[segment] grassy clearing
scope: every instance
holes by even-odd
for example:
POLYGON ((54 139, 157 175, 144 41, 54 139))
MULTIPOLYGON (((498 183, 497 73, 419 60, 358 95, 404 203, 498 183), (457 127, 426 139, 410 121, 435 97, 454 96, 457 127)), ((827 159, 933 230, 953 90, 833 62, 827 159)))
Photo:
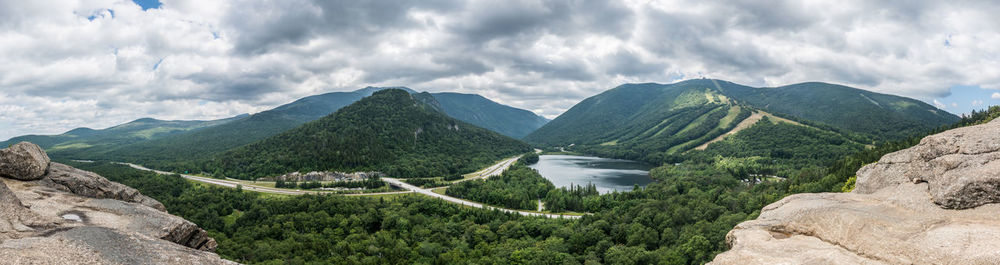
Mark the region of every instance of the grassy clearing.
POLYGON ((73 149, 80 149, 92 147, 93 145, 88 144, 84 143, 73 143, 71 144, 62 144, 55 146, 51 148, 52 150, 73 149))

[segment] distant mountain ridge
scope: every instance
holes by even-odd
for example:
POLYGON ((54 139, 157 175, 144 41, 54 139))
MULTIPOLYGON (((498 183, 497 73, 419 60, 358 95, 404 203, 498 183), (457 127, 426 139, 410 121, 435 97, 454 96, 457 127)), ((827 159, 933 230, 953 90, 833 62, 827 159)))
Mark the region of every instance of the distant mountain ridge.
MULTIPOLYGON (((78 142, 73 140, 81 135, 92 135, 95 130, 79 128, 58 136, 24 136, 12 138, 8 143, 14 143, 25 140, 37 143, 47 149, 53 157, 94 159, 99 158, 122 161, 142 162, 151 165, 166 165, 170 168, 192 167, 187 160, 208 158, 216 154, 272 136, 325 116, 376 92, 387 89, 400 89, 412 94, 418 92, 405 87, 369 87, 348 92, 334 92, 306 97, 278 107, 251 115, 244 115, 205 124, 211 126, 197 126, 198 122, 183 131, 169 129, 173 132, 133 141, 117 141, 108 145, 100 144, 70 145, 78 142), (67 146, 53 151, 53 146, 67 146)), ((459 119, 518 139, 549 121, 531 112, 496 103, 479 95, 451 93, 433 93, 434 97, 444 112, 459 119)), ((131 123, 146 123, 154 119, 144 118, 131 123)))
POLYGON ((375 93, 334 113, 296 128, 251 144, 221 154, 213 159, 213 168, 220 169, 216 174, 245 179, 277 175, 295 171, 333 170, 338 171, 376 170, 398 177, 437 177, 470 172, 503 157, 532 150, 527 144, 506 136, 469 124, 448 116, 441 111, 435 97, 428 93, 411 94, 399 89, 386 89, 375 93))
POLYGON ((123 145, 162 138, 203 128, 223 124, 247 117, 247 113, 230 118, 215 120, 177 120, 173 121, 144 118, 103 129, 94 129, 83 127, 74 129, 58 135, 27 135, 15 137, 0 143, 5 146, 24 141, 35 143, 43 148, 55 151, 74 148, 105 147, 116 145, 123 145))
POLYGON ((446 92, 430 94, 440 103, 445 113, 452 117, 511 137, 520 139, 546 124, 549 120, 526 110, 515 108, 500 104, 476 94, 466 94, 446 92))

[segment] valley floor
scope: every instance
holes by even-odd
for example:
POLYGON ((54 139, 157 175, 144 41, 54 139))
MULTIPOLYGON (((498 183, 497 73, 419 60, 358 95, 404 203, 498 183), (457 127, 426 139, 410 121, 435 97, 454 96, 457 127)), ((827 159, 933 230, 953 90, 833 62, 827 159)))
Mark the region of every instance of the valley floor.
MULTIPOLYGON (((186 179, 208 184, 232 188, 241 187, 245 190, 271 194, 288 195, 323 194, 335 194, 347 196, 377 196, 391 194, 416 193, 441 199, 448 202, 470 207, 500 210, 504 212, 515 213, 525 216, 540 216, 550 218, 558 218, 577 219, 582 215, 556 214, 517 210, 497 207, 452 197, 441 193, 436 193, 430 189, 426 189, 415 186, 394 178, 381 178, 386 182, 393 186, 404 189, 406 191, 370 193, 342 194, 326 191, 310 191, 283 189, 259 186, 235 180, 226 180, 183 174, 177 174, 186 179)), ((496 164, 471 174, 467 177, 455 183, 476 179, 483 179, 499 175, 516 162, 522 156, 517 156, 500 161, 496 164)), ((128 163, 120 163, 136 169, 169 175, 176 173, 151 169, 139 165, 128 163)))

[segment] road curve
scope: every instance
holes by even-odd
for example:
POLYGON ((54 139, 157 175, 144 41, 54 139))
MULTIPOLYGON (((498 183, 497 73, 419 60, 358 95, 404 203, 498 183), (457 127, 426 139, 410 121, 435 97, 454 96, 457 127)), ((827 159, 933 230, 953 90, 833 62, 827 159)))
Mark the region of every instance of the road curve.
MULTIPOLYGON (((407 191, 372 193, 346 194, 341 194, 329 192, 292 190, 271 188, 251 185, 247 185, 234 181, 202 177, 184 174, 177 174, 186 179, 216 185, 233 188, 240 186, 246 190, 267 193, 289 195, 322 194, 331 194, 349 196, 367 196, 406 193, 414 192, 433 197, 442 199, 446 201, 458 204, 477 208, 494 209, 510 213, 516 213, 525 216, 538 216, 550 218, 557 218, 576 219, 582 217, 578 215, 571 215, 551 214, 523 211, 496 207, 474 202, 436 193, 430 190, 417 187, 394 178, 380 178, 384 181, 393 186, 405 189, 407 191)), ((454 183, 476 179, 483 179, 502 174, 508 168, 522 156, 516 156, 502 161, 481 171, 478 176, 471 178, 455 181, 454 183)), ((114 162, 114 163, 126 165, 136 169, 170 175, 175 173, 146 168, 140 165, 129 163, 114 162)))
POLYGON ((442 199, 449 202, 477 208, 494 209, 510 213, 516 213, 525 216, 538 216, 552 218, 557 218, 576 219, 582 217, 577 215, 571 215, 551 214, 523 211, 515 210, 490 206, 475 202, 468 201, 453 197, 436 193, 430 190, 417 187, 394 178, 382 178, 382 180, 387 182, 392 185, 419 193, 425 195, 442 199))
MULTIPOLYGON (((227 187, 234 188, 241 186, 247 190, 276 194, 291 195, 318 194, 323 192, 290 190, 272 188, 249 185, 244 185, 238 182, 233 181, 210 178, 196 176, 184 174, 177 174, 184 178, 205 183, 227 187)), ((114 163, 126 165, 136 169, 154 172, 160 174, 172 175, 176 173, 150 169, 137 164, 115 162, 114 163)))
MULTIPOLYGON (((267 193, 287 195, 323 194, 330 194, 348 196, 370 196, 395 194, 410 193, 413 191, 397 191, 389 192, 367 193, 337 193, 326 191, 308 191, 281 189, 265 187, 253 185, 249 185, 234 181, 202 177, 184 174, 178 174, 183 178, 204 183, 233 188, 240 186, 245 190, 267 193)), ((112 162, 119 164, 127 165, 133 168, 141 170, 154 172, 160 174, 171 175, 175 173, 151 169, 139 165, 128 163, 112 162)))

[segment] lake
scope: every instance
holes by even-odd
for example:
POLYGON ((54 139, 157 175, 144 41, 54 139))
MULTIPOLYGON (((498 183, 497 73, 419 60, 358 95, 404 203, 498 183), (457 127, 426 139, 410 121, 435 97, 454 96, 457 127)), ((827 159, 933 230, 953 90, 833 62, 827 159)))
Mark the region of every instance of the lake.
POLYGON ((602 194, 614 191, 631 191, 635 185, 644 186, 654 181, 649 176, 650 165, 634 161, 584 156, 564 155, 541 155, 538 163, 530 166, 535 169, 545 178, 549 180, 557 187, 568 187, 572 185, 584 186, 592 182, 602 194))

